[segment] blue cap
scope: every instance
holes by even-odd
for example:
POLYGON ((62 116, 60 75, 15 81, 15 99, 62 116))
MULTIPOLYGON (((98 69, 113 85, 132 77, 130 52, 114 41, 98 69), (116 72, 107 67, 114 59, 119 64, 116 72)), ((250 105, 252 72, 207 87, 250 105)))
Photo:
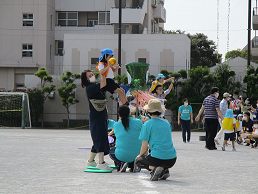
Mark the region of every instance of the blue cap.
POLYGON ((162 74, 158 74, 157 79, 161 78, 165 78, 166 77, 162 74))
POLYGON ((114 55, 113 51, 111 49, 107 48, 106 48, 102 50, 101 53, 102 54, 100 58, 99 57, 99 61, 101 61, 105 54, 112 55, 114 55))
POLYGON ((225 118, 234 118, 233 114, 233 110, 232 109, 228 109, 225 115, 225 118))
POLYGON ((237 121, 239 117, 243 116, 244 115, 240 114, 237 116, 237 121))

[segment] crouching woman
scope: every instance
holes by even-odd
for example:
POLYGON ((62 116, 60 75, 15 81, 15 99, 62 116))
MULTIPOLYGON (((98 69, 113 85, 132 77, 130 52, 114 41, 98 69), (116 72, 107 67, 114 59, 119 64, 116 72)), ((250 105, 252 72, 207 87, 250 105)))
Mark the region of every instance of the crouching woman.
POLYGON ((175 148, 174 148, 171 135, 172 127, 170 123, 165 119, 160 117, 162 112, 165 111, 165 108, 158 99, 153 99, 143 108, 151 115, 151 119, 144 123, 139 137, 142 141, 142 145, 140 153, 136 158, 136 164, 139 168, 143 168, 151 170, 151 175, 150 180, 152 181, 163 180, 167 179, 170 175, 168 169, 174 166, 177 157, 175 148), (151 152, 149 155, 145 155, 148 149, 148 145, 151 152))

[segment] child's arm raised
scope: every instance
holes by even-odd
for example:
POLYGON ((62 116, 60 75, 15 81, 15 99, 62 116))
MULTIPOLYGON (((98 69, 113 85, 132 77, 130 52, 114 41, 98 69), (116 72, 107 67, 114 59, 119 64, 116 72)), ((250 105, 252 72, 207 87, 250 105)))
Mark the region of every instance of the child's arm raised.
POLYGON ((166 80, 163 81, 166 82, 173 80, 171 79, 173 79, 174 81, 175 77, 172 77, 166 80))
POLYGON ((112 71, 115 72, 122 67, 119 66, 121 65, 117 65, 116 67, 111 66, 112 71))

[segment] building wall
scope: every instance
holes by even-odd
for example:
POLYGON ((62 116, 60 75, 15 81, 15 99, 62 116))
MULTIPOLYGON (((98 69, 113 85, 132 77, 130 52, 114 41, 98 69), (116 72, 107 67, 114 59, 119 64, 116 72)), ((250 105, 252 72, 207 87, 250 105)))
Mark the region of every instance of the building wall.
MULTIPOLYGON (((235 81, 239 81, 239 82, 243 83, 243 78, 246 74, 247 64, 247 60, 241 57, 237 57, 233 59, 232 59, 227 62, 222 63, 224 64, 228 64, 231 70, 234 70, 236 72, 235 81)), ((210 69, 212 73, 216 71, 215 70, 218 66, 220 64, 217 64, 217 65, 210 68, 210 69)), ((258 64, 253 62, 251 62, 251 66, 252 64, 256 69, 258 66, 258 64)))
MULTIPOLYGON (((122 73, 124 70, 124 64, 134 62, 138 62, 137 58, 146 58, 146 62, 150 63, 150 73, 155 75, 162 69, 166 68, 169 70, 176 72, 182 69, 188 70, 190 67, 190 42, 189 38, 185 35, 160 34, 138 35, 128 35, 126 34, 122 36, 122 48, 124 53, 122 53, 122 73)), ((91 58, 96 58, 100 57, 100 51, 105 48, 109 48, 114 51, 118 48, 118 44, 117 35, 91 35, 85 34, 80 35, 80 38, 77 38, 77 35, 71 34, 65 34, 64 42, 64 46, 66 49, 64 57, 64 70, 71 70, 72 50, 74 48, 78 49, 80 53, 80 71, 91 68, 90 62, 91 58)), ((115 53, 115 57, 117 58, 118 53, 115 53)))
POLYGON ((30 75, 32 68, 34 73, 41 67, 46 67, 51 74, 54 64, 54 28, 52 31, 50 24, 51 14, 53 21, 55 14, 54 1, 48 0, 33 0, 35 1, 28 0, 18 3, 21 1, 0 1, 0 23, 1 29, 0 48, 0 74, 8 74, 8 84, 2 76, 0 78, 0 88, 4 88, 6 90, 10 90, 16 87, 15 77, 19 77, 19 83, 28 71, 30 75), (22 44, 27 43, 33 45, 33 57, 22 57, 22 44), (23 26, 23 13, 33 13, 33 26, 23 26), (15 72, 21 68, 24 68, 23 73, 16 74, 15 72), (52 60, 50 60, 50 45, 52 45, 52 60), (13 76, 10 72, 14 72, 13 76))

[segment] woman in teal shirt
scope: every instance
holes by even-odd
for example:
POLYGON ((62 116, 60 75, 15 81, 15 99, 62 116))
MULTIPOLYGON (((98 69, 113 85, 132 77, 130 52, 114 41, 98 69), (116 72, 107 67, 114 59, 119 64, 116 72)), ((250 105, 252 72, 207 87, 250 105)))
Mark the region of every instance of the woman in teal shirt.
POLYGON ((116 137, 116 146, 117 147, 111 148, 109 155, 110 153, 110 158, 114 161, 117 169, 117 171, 125 172, 127 167, 131 168, 132 172, 134 169, 134 161, 136 157, 140 152, 141 144, 141 140, 139 140, 139 137, 141 129, 143 124, 141 120, 133 118, 130 118, 130 110, 127 105, 122 105, 119 109, 119 115, 120 121, 116 122, 113 127, 114 127, 114 133, 116 137))
POLYGON ((190 120, 192 124, 193 122, 193 117, 192 108, 189 104, 188 106, 188 99, 186 98, 184 98, 182 102, 184 104, 180 106, 178 112, 178 125, 180 125, 181 123, 182 133, 183 142, 186 143, 186 130, 187 132, 187 142, 190 142, 190 134, 191 136, 190 129, 190 120))
POLYGON ((156 181, 160 179, 165 180, 170 176, 168 169, 172 167, 175 164, 177 156, 176 151, 173 145, 172 138, 171 134, 172 128, 171 124, 165 119, 161 118, 161 114, 165 109, 164 105, 161 105, 161 102, 157 99, 151 99, 148 104, 143 108, 151 115, 151 119, 144 123, 139 137, 142 141, 142 145, 140 154, 136 158, 136 165, 140 168, 144 168, 152 171, 150 181, 156 181), (150 155, 146 155, 148 148, 148 144, 151 151, 150 155))

